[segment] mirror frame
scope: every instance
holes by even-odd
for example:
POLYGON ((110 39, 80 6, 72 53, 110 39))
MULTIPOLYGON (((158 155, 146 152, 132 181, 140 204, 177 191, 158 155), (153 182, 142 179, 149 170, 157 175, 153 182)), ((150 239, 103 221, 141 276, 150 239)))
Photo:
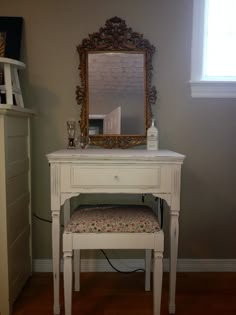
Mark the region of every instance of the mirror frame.
MULTIPOLYGON (((155 51, 155 47, 146 39, 143 38, 143 35, 133 31, 132 28, 128 28, 125 21, 118 17, 114 17, 106 21, 105 27, 100 28, 99 32, 91 33, 88 38, 83 39, 81 44, 77 48, 79 55, 80 62, 79 66, 81 85, 76 87, 76 100, 78 105, 81 105, 80 124, 80 130, 84 135, 88 135, 89 125, 89 121, 88 117, 89 111, 88 80, 88 56, 89 52, 132 52, 143 52, 145 56, 145 75, 144 79, 145 89, 145 100, 144 104, 145 110, 145 130, 150 127, 152 114, 151 109, 156 102, 156 90, 155 86, 152 86, 152 57, 155 51)), ((105 148, 126 148, 146 143, 146 135, 124 135, 90 135, 90 143, 94 145, 101 146, 105 148)))

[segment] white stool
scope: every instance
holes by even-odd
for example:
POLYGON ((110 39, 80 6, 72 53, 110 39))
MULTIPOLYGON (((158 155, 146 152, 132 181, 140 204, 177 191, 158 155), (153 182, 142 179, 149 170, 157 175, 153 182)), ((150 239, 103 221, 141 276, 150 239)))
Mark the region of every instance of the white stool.
POLYGON ((25 68, 25 64, 17 60, 12 59, 8 58, 0 57, 0 71, 2 74, 1 78, 3 82, 0 82, 0 102, 1 104, 10 105, 14 105, 21 107, 25 107, 24 106, 20 84, 18 75, 18 71, 19 69, 23 69, 25 68), (3 104, 2 101, 1 102, 2 95, 5 95, 5 100, 3 104), (15 98, 15 104, 14 103, 14 96, 15 98))
POLYGON ((72 262, 73 252, 83 249, 146 249, 146 264, 145 287, 146 291, 150 289, 150 273, 151 251, 153 250, 154 254, 153 265, 153 297, 154 315, 160 315, 162 285, 163 265, 164 235, 159 226, 158 221, 151 208, 141 205, 125 205, 123 206, 105 206, 82 208, 74 213, 66 226, 63 235, 64 276, 65 315, 71 315, 72 307, 72 262))

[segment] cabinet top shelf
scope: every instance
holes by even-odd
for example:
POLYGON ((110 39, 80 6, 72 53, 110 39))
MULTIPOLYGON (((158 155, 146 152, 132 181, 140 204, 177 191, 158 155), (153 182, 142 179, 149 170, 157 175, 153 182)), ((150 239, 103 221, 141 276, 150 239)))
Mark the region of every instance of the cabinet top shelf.
POLYGON ((26 108, 23 108, 18 106, 5 104, 0 104, 0 115, 20 114, 18 115, 23 114, 32 115, 36 114, 34 110, 26 108))

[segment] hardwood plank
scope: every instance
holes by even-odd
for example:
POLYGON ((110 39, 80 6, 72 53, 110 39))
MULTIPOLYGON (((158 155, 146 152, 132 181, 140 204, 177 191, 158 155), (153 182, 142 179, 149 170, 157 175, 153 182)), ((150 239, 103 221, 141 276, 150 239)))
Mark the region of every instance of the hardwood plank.
MULTIPOLYGON (((73 292, 73 314, 86 315, 152 315, 152 292, 144 292, 144 273, 127 274, 111 273, 81 273, 81 292, 73 292)), ((177 273, 176 315, 236 315, 236 273, 177 273)), ((52 315, 53 296, 52 279, 52 274, 46 273, 34 273, 32 277, 28 282, 15 304, 13 315, 28 315, 35 314, 52 315)), ((168 273, 164 274, 161 315, 168 315, 168 273)), ((62 309, 61 314, 64 315, 64 306, 62 290, 61 291, 61 305, 62 309)))

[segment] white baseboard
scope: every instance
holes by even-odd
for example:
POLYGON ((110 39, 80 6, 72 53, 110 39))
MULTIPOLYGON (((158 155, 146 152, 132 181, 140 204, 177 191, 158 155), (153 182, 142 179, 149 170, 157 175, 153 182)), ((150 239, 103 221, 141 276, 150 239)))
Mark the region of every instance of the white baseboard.
MULTIPOLYGON (((236 272, 236 259, 178 259, 177 271, 180 272, 236 272)), ((109 264, 106 259, 81 259, 81 272, 113 272, 114 270, 109 264)), ((144 259, 111 259, 111 263, 118 269, 122 271, 131 271, 140 268, 144 268, 144 259)), ((52 272, 52 260, 48 259, 34 259, 33 262, 33 272, 52 272)), ((169 271, 169 260, 164 258, 164 271, 169 271)))

